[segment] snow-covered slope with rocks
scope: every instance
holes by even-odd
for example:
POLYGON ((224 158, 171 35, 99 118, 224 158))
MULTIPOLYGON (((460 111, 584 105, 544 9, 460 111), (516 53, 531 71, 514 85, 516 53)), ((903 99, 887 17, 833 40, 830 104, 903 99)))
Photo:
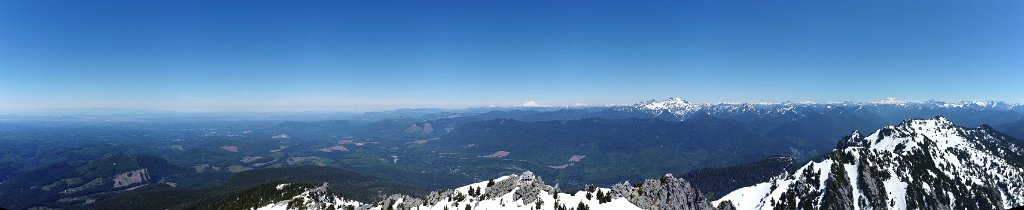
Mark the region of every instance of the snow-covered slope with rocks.
MULTIPOLYGON (((627 183, 618 184, 610 188, 589 187, 574 193, 563 193, 558 188, 544 184, 543 180, 529 172, 525 172, 521 175, 510 175, 487 181, 475 183, 454 189, 431 192, 428 196, 420 198, 398 194, 389 196, 373 204, 366 204, 348 200, 328 192, 326 185, 310 189, 289 199, 253 209, 267 210, 276 209, 360 209, 367 210, 400 209, 442 210, 485 209, 496 210, 503 209, 536 210, 547 209, 607 209, 611 210, 652 209, 670 210, 675 209, 714 209, 706 199, 685 180, 675 178, 670 174, 658 179, 651 179, 635 185, 627 183)), ((282 185, 278 190, 285 190, 286 185, 282 185)))
POLYGON ((732 205, 737 209, 1000 209, 1024 206, 1024 150, 1019 141, 995 131, 989 127, 967 128, 957 126, 942 116, 928 119, 907 120, 898 125, 884 127, 864 137, 856 131, 822 161, 808 163, 793 174, 783 174, 767 182, 737 190, 712 203, 722 206, 732 205))

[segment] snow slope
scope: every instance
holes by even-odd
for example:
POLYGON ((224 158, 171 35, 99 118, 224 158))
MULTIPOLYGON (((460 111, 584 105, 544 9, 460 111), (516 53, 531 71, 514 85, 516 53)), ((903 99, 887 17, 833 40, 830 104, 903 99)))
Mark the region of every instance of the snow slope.
MULTIPOLYGON (((326 192, 326 185, 308 190, 291 198, 253 209, 263 210, 306 209, 353 209, 376 210, 393 209, 452 210, 475 209, 505 210, 564 209, 624 210, 639 209, 712 209, 709 202, 684 180, 675 178, 670 174, 658 179, 647 180, 637 185, 631 185, 627 182, 608 188, 591 187, 574 193, 565 193, 556 188, 544 184, 542 179, 527 171, 520 175, 510 175, 491 180, 479 182, 449 190, 436 191, 425 197, 419 198, 403 195, 392 195, 371 205, 345 199, 326 192)), ((284 188, 280 185, 279 190, 284 188)))
POLYGON ((738 209, 812 208, 867 209, 998 209, 1024 206, 1024 151, 1017 141, 986 126, 975 128, 961 128, 941 116, 928 119, 907 120, 899 125, 884 127, 867 136, 855 132, 823 161, 808 163, 793 174, 783 174, 765 183, 739 189, 714 202, 716 206, 726 201, 738 209))

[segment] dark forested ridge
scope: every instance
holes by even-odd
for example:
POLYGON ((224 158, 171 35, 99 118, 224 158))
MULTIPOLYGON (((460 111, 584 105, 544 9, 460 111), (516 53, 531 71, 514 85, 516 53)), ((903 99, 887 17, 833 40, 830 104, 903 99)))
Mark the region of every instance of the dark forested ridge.
POLYGON ((728 167, 695 169, 682 175, 682 178, 686 179, 696 188, 700 190, 711 200, 715 200, 728 193, 740 188, 767 181, 771 178, 782 174, 790 168, 794 166, 795 160, 791 157, 771 157, 761 161, 728 167))
POLYGON ((14 177, 0 184, 0 204, 17 209, 26 208, 42 204, 64 207, 70 207, 87 203, 92 200, 109 198, 120 191, 148 185, 184 180, 191 171, 187 169, 171 164, 160 158, 147 155, 125 154, 114 154, 100 159, 89 161, 68 161, 48 165, 14 177))
POLYGON ((430 190, 423 188, 402 184, 370 176, 353 171, 334 167, 306 166, 296 167, 261 169, 237 173, 228 178, 227 181, 213 186, 195 189, 179 189, 163 186, 141 189, 134 193, 124 194, 86 206, 96 209, 121 209, 150 207, 154 208, 191 209, 218 209, 218 207, 208 205, 219 204, 226 199, 233 199, 247 195, 254 195, 254 197, 244 197, 258 200, 265 197, 261 194, 251 194, 253 193, 284 182, 295 183, 304 183, 311 186, 326 183, 330 188, 332 193, 339 193, 347 198, 365 202, 371 202, 377 200, 379 196, 397 193, 409 195, 423 195, 430 190))
POLYGON ((1012 136, 1018 139, 1024 139, 1024 119, 1021 119, 1021 120, 1014 122, 999 125, 995 125, 994 128, 1004 133, 1012 136))
MULTIPOLYGON (((773 144, 741 123, 731 120, 710 118, 685 121, 666 121, 654 119, 613 119, 592 118, 580 120, 526 122, 507 119, 499 119, 465 124, 438 140, 436 144, 423 145, 425 149, 458 154, 465 157, 491 161, 480 164, 507 164, 530 169, 539 174, 560 182, 564 187, 582 187, 581 183, 611 184, 625 180, 637 179, 662 174, 666 171, 687 171, 694 168, 718 165, 738 164, 761 159, 775 154, 788 152, 787 148, 773 144), (498 152, 508 152, 507 156, 499 158, 479 158, 498 152), (519 160, 506 163, 493 161, 493 159, 519 160), (579 160, 569 160, 576 156, 579 160), (621 171, 631 171, 627 175, 621 171)), ((474 168, 464 168, 469 173, 498 173, 502 171, 488 172, 474 168)), ((477 164, 465 160, 465 164, 477 164)))

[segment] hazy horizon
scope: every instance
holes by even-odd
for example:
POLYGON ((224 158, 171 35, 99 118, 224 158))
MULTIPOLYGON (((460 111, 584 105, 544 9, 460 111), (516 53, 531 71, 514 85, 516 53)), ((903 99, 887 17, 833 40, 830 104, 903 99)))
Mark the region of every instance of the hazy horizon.
POLYGON ((528 101, 518 104, 505 104, 497 105, 493 104, 481 106, 439 107, 384 107, 365 109, 339 109, 335 108, 284 110, 277 109, 273 110, 245 109, 157 109, 113 107, 88 107, 22 110, 16 111, 0 111, 0 114, 55 114, 59 115, 64 114, 70 115, 111 114, 127 113, 136 114, 161 113, 196 114, 276 114, 299 113, 355 113, 382 112, 406 110, 446 110, 455 111, 471 109, 512 109, 535 108, 571 108, 628 106, 653 100, 658 101, 678 99, 697 104, 741 104, 745 103, 754 104, 809 103, 818 103, 822 104, 852 102, 857 103, 921 103, 931 101, 950 103, 973 102, 1000 102, 1017 105, 1024 105, 1024 103, 1001 100, 962 100, 950 101, 930 99, 924 100, 903 99, 892 97, 883 98, 879 100, 859 101, 848 100, 840 101, 811 101, 807 100, 799 101, 720 101, 708 102, 694 101, 679 97, 664 97, 624 103, 592 104, 575 103, 571 104, 550 104, 534 101, 528 101))

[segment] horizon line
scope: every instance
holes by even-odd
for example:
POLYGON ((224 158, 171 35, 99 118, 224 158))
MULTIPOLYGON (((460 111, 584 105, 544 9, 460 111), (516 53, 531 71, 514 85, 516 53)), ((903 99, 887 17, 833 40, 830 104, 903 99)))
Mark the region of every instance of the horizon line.
POLYGON ((108 107, 104 106, 90 107, 50 108, 23 110, 12 110, 0 111, 0 114, 9 115, 107 115, 132 114, 153 114, 157 113, 166 114, 289 114, 312 113, 344 113, 355 114, 381 112, 390 112, 406 110, 430 110, 453 111, 464 111, 474 109, 526 109, 581 108, 618 107, 653 102, 663 102, 676 100, 696 105, 738 105, 742 104, 763 105, 788 104, 843 104, 847 103, 889 105, 933 102, 949 104, 962 104, 984 102, 1002 103, 1011 107, 1024 106, 1024 103, 990 99, 986 100, 968 100, 946 101, 933 99, 923 100, 899 100, 893 97, 888 97, 881 100, 863 101, 846 100, 842 101, 813 101, 809 100, 763 101, 748 101, 744 102, 730 101, 704 102, 693 102, 677 97, 666 97, 668 98, 644 100, 632 103, 585 104, 577 102, 572 104, 562 104, 558 105, 538 103, 532 100, 521 104, 507 105, 481 105, 449 106, 395 107, 376 109, 341 109, 337 108, 283 109, 261 109, 215 108, 154 108, 132 107, 108 107))

